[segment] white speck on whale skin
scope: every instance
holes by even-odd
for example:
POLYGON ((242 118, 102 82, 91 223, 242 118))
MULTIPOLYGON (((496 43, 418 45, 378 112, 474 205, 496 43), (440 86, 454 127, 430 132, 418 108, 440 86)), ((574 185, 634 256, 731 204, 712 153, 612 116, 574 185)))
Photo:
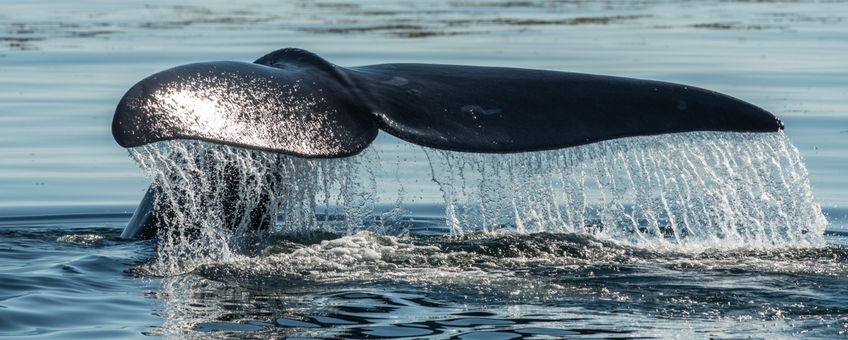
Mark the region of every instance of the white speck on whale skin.
POLYGON ((464 113, 490 115, 501 113, 502 110, 500 108, 496 108, 486 109, 478 105, 466 105, 461 107, 461 111, 464 113))
POLYGON ((388 80, 382 81, 381 83, 389 85, 398 86, 403 86, 408 84, 410 82, 405 78, 396 76, 388 80))

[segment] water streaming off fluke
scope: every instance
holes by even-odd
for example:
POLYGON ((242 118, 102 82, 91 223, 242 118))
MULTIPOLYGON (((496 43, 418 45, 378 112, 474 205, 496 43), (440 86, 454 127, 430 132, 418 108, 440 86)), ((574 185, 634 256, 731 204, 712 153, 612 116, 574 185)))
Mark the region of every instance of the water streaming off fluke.
POLYGON ((806 170, 797 151, 782 133, 748 133, 694 132, 620 139, 561 150, 520 154, 465 154, 426 150, 433 167, 434 179, 444 193, 448 222, 457 233, 505 228, 521 232, 587 232, 632 244, 654 247, 679 245, 734 246, 799 246, 819 244, 826 222, 810 190, 806 170))
MULTIPOLYGON (((442 194, 447 225, 455 236, 475 232, 524 233, 582 233, 632 246, 680 251, 716 247, 797 247, 822 245, 826 221, 811 192, 805 168, 798 153, 782 133, 694 132, 618 139, 560 150, 510 154, 461 153, 423 148, 430 165, 429 178, 442 194)), ((375 172, 410 165, 382 155, 377 145, 356 156, 340 159, 308 159, 194 141, 166 141, 131 149, 131 153, 164 193, 155 203, 163 214, 156 270, 161 273, 183 272, 204 264, 235 260, 258 245, 243 236, 258 218, 276 222, 271 233, 300 234, 327 231, 344 235, 364 230, 380 233, 404 234, 392 221, 399 221, 406 198, 402 189, 393 200, 398 207, 380 219, 373 215, 378 198, 394 191, 376 180, 375 172)))

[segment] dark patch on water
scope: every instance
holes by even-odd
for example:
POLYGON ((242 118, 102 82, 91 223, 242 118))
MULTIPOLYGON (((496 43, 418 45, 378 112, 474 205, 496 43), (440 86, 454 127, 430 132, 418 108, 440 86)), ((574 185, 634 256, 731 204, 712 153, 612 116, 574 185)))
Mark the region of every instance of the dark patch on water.
POLYGON ((786 29, 786 26, 777 26, 755 25, 751 25, 738 22, 716 22, 712 23, 704 23, 694 24, 690 27, 705 29, 720 30, 756 30, 779 29, 786 29))
POLYGON ((312 33, 352 34, 357 33, 377 33, 406 38, 419 38, 444 35, 451 35, 462 34, 459 32, 450 32, 433 30, 425 26, 406 24, 395 24, 391 25, 365 26, 332 27, 320 28, 302 28, 301 31, 312 33))
POLYGON ((536 26, 559 25, 569 26, 584 25, 604 25, 626 21, 650 17, 647 15, 620 15, 616 16, 577 17, 571 18, 546 20, 530 19, 507 19, 503 18, 493 19, 488 22, 495 24, 501 24, 519 26, 536 26))
MULTIPOLYGON (((449 35, 472 34, 489 33, 489 31, 469 30, 454 30, 458 27, 507 27, 511 26, 522 27, 546 26, 605 25, 650 17, 647 15, 620 15, 616 16, 576 17, 570 18, 542 19, 501 18, 457 19, 436 21, 428 25, 406 23, 405 19, 396 24, 374 25, 369 26, 359 25, 334 25, 330 27, 302 28, 300 30, 311 33, 336 34, 376 33, 407 38, 414 38, 449 35)), ((398 15, 402 13, 382 12, 375 15, 398 15)), ((359 12, 358 14, 367 15, 368 12, 359 12)))

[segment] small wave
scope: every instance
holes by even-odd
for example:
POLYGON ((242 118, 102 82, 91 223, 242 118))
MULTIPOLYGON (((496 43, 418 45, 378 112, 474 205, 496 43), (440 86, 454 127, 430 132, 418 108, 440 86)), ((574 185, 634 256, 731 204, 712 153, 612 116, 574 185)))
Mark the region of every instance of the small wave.
POLYGON ((66 243, 84 246, 93 246, 102 244, 104 240, 106 240, 105 236, 94 234, 72 234, 58 237, 56 241, 62 243, 66 243))
MULTIPOLYGON (((572 315, 585 317, 593 313, 569 309, 572 305, 588 306, 603 314, 610 308, 626 308, 629 312, 606 313, 604 318, 648 315, 675 318, 699 315, 711 320, 764 322, 818 317, 818 313, 844 313, 844 308, 836 304, 821 312, 804 307, 809 297, 799 285, 831 282, 848 275, 848 249, 841 247, 715 250, 688 252, 657 251, 577 233, 495 234, 490 232, 451 237, 395 237, 366 231, 329 240, 301 243, 285 238, 274 240, 259 254, 200 266, 188 274, 165 277, 158 297, 165 302, 163 333, 184 334, 199 332, 291 332, 291 327, 312 335, 358 332, 357 324, 367 328, 402 323, 395 318, 407 316, 418 323, 422 312, 428 320, 438 320, 438 330, 520 322, 507 309, 537 304, 542 301, 556 310, 552 315, 572 315), (474 313, 450 315, 470 306, 494 306, 500 315, 474 313), (270 320, 268 311, 278 311, 270 320)), ((527 323, 553 328, 562 327, 553 320, 538 319, 527 323)), ((524 310, 516 315, 543 315, 524 310)), ((842 294, 835 288, 822 294, 842 294)), ((156 271, 156 265, 147 265, 144 269, 156 271)))
MULTIPOLYGON (((605 271, 645 265, 657 266, 672 270, 707 272, 748 272, 778 274, 806 274, 832 276, 848 276, 848 248, 831 246, 770 249, 751 248, 730 250, 711 249, 692 251, 659 251, 597 238, 591 235, 574 233, 548 233, 495 235, 491 233, 477 233, 460 237, 395 237, 366 231, 309 244, 280 239, 270 242, 259 255, 235 257, 225 261, 200 265, 191 273, 219 281, 234 281, 247 284, 276 285, 292 282, 332 283, 337 282, 401 282, 417 284, 456 284, 476 286, 482 282, 499 282, 491 286, 507 289, 529 271, 546 270, 572 272, 581 268, 595 268, 592 275, 602 275, 605 271)), ((135 269, 142 275, 163 275, 153 261, 135 269)))

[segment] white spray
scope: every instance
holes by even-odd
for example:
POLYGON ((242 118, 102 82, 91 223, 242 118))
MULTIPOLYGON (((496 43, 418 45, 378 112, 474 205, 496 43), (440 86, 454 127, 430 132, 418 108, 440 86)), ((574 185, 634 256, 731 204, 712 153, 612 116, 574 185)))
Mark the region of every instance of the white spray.
MULTIPOLYGON (((826 221, 812 195, 806 171, 799 154, 782 133, 695 132, 619 139, 559 150, 512 154, 475 154, 423 149, 430 163, 432 178, 443 195, 447 223, 455 234, 482 231, 588 233, 627 244, 662 249, 667 248, 813 246, 822 244, 826 221)), ((298 233, 331 229, 336 232, 381 231, 373 221, 374 202, 384 195, 374 173, 386 170, 373 146, 358 156, 341 159, 307 159, 195 141, 167 141, 132 149, 131 153, 164 194, 157 201, 157 208, 172 212, 163 216, 156 271, 175 274, 205 264, 241 257, 239 236, 248 230, 257 211, 275 223, 275 232, 298 233)), ((404 167, 406 162, 396 161, 388 167, 404 167)), ((403 197, 396 198, 397 204, 403 204, 403 197)))

